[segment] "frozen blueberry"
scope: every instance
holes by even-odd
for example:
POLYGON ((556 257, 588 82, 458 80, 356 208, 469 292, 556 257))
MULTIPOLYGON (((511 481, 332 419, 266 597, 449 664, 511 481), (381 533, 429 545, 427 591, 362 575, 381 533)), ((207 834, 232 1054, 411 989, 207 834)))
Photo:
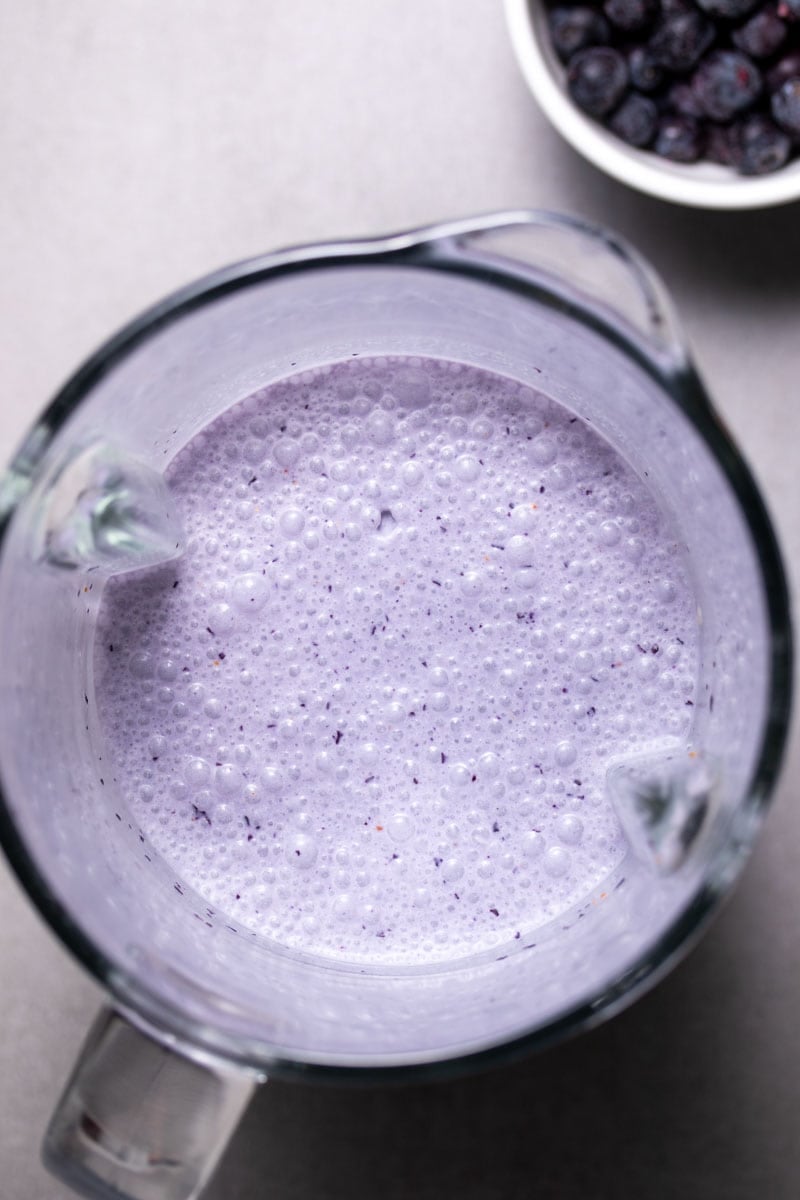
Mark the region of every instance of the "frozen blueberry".
POLYGON ((577 105, 591 115, 601 117, 613 110, 622 98, 628 83, 628 71, 626 62, 621 53, 611 47, 591 47, 574 54, 569 63, 567 73, 567 84, 570 95, 577 105))
POLYGON ((737 138, 733 136, 733 126, 711 123, 706 126, 704 153, 705 157, 708 161, 729 167, 738 167, 741 157, 741 147, 737 138))
POLYGON ((708 55, 698 67, 692 79, 692 87, 706 115, 713 120, 726 121, 751 106, 762 90, 762 77, 757 67, 748 57, 737 51, 717 50, 708 55))
POLYGON ((672 85, 667 94, 667 102, 672 111, 679 114, 696 118, 702 118, 706 115, 702 105, 693 87, 688 82, 681 80, 672 85))
POLYGON ((738 142, 739 153, 734 155, 734 164, 741 173, 747 175, 761 175, 777 170, 787 162, 791 149, 791 138, 763 114, 752 114, 731 130, 731 140, 738 142))
POLYGON ((610 39, 610 30, 607 22, 601 13, 584 6, 555 7, 549 14, 549 27, 554 48, 564 63, 576 52, 591 45, 604 44, 610 39))
POLYGON ((654 138, 658 124, 658 108, 652 99, 632 92, 621 103, 609 120, 609 127, 625 142, 639 148, 645 148, 651 144, 654 138))
POLYGON ((800 0, 780 0, 778 8, 778 15, 783 18, 790 21, 796 21, 800 20, 800 0))
POLYGON ((754 58, 768 58, 779 50, 787 36, 787 26, 777 15, 775 11, 766 8, 754 15, 739 28, 733 31, 732 40, 737 48, 754 58))
POLYGON ((794 78, 786 81, 771 95, 771 109, 773 117, 779 126, 794 138, 800 138, 800 78, 794 78))
POLYGON ((645 46, 638 45, 631 48, 628 53, 628 66, 631 85, 639 91, 649 93, 660 87, 664 79, 664 70, 653 59, 650 50, 645 46))
POLYGON ((695 9, 684 12, 678 11, 667 15, 658 26, 649 42, 649 49, 654 62, 669 71, 684 72, 695 66, 715 38, 714 26, 695 9))
POLYGON ((656 154, 673 161, 683 163, 696 162, 701 156, 703 149, 703 141, 699 123, 691 117, 679 115, 671 116, 663 116, 658 127, 654 148, 656 154))
POLYGON ((766 88, 771 92, 779 90, 783 83, 792 78, 800 77, 800 50, 796 49, 786 54, 770 67, 766 73, 766 88))
POLYGON ((697 5, 711 16, 729 20, 737 20, 751 12, 756 6, 759 0, 696 0, 697 5))
POLYGON ((617 28, 626 32, 633 32, 643 29, 653 21, 658 11, 658 0, 604 0, 603 9, 609 21, 617 28))
POLYGON ((655 152, 663 158, 669 158, 674 162, 696 162, 703 153, 703 139, 699 123, 690 116, 663 116, 658 124, 654 148, 655 152))

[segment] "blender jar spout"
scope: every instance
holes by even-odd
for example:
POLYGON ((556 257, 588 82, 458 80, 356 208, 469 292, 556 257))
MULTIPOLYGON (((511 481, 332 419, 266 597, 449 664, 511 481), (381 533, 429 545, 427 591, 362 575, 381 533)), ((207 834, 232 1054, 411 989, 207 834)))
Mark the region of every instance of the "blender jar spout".
POLYGON ((620 237, 575 216, 522 210, 499 213, 435 226, 406 236, 408 254, 442 269, 471 270, 480 277, 494 276, 498 282, 548 291, 568 307, 574 305, 588 311, 603 329, 621 332, 640 344, 659 369, 668 373, 689 371, 689 358, 682 329, 662 282, 648 264, 620 237))

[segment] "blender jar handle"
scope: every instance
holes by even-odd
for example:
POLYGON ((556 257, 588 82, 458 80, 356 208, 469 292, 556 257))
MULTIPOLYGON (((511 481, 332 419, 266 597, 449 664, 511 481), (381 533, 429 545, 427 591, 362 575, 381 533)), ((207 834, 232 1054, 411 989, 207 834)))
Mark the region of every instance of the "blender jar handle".
POLYGON ((134 1025, 117 1011, 104 1008, 93 1025, 45 1135, 42 1159, 50 1171, 89 1200, 191 1200, 199 1195, 229 1141, 254 1090, 264 1076, 203 1055, 134 1025))

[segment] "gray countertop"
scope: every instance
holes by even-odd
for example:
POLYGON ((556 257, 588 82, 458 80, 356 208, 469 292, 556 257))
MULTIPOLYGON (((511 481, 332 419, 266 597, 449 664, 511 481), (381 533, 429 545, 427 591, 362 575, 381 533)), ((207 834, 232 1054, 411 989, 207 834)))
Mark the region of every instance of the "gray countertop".
MULTIPOLYGON (((631 193, 582 162, 544 123, 517 71, 497 0, 292 0, 168 0, 0 1, 0 225, 1 263, 0 459, 6 460, 39 409, 78 362, 122 322, 168 290, 225 262, 291 243, 381 232, 503 207, 540 207, 580 213, 624 234, 651 260, 671 289, 710 391, 762 483, 792 572, 800 557, 800 491, 796 485, 800 431, 800 222, 797 207, 738 216, 682 210, 631 193)), ((666 981, 626 1013, 591 1033, 526 1061, 458 1082, 381 1091, 268 1084, 253 1103, 207 1193, 208 1199, 343 1200, 347 1197, 538 1197, 542 1200, 752 1200, 794 1200, 800 1193, 800 814, 797 803, 800 745, 795 735, 764 834, 735 894, 700 945, 666 981)), ((0 1198, 7 1200, 67 1200, 67 1192, 37 1162, 41 1133, 101 994, 44 927, 4 863, 0 864, 0 1198)))

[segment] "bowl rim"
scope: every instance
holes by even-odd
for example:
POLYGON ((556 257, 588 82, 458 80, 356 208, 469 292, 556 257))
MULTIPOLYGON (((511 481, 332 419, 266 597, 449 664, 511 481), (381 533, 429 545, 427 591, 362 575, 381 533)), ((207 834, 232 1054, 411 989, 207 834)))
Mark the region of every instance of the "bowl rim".
POLYGON ((574 149, 598 168, 619 181, 656 198, 695 207, 722 210, 745 210, 778 205, 800 199, 800 159, 770 175, 756 177, 731 175, 726 168, 714 164, 682 165, 658 159, 652 153, 627 146, 613 134, 580 110, 569 97, 554 71, 554 55, 543 38, 544 6, 541 0, 504 0, 505 16, 516 58, 530 90, 550 122, 574 149), (698 170, 709 171, 708 175, 698 176, 698 170))

